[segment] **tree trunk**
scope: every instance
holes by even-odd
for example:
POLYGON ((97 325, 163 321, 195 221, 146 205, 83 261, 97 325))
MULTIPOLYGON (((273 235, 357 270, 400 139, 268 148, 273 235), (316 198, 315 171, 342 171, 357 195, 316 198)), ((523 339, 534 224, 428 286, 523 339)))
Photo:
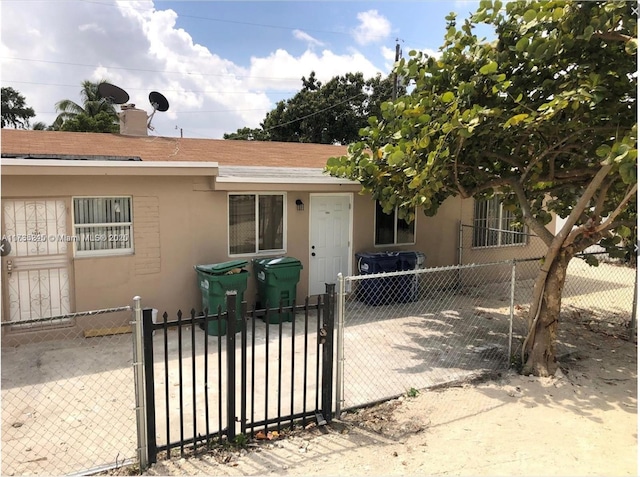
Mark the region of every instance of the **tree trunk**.
POLYGON ((562 292, 565 282, 567 267, 573 255, 566 252, 560 251, 552 263, 543 286, 542 301, 540 305, 534 301, 529 311, 529 338, 525 343, 524 354, 526 358, 522 373, 526 375, 532 374, 536 376, 550 376, 554 374, 557 368, 556 357, 556 344, 558 321, 560 313, 562 292))

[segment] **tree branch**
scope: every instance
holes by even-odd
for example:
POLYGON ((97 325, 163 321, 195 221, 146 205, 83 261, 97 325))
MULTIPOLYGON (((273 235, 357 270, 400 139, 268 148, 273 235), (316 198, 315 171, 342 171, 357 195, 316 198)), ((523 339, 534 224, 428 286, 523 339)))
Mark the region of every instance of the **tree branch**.
POLYGON ((594 215, 597 221, 601 218, 602 209, 603 210, 609 188, 613 183, 615 179, 612 178, 605 182, 599 191, 594 210, 594 215))
POLYGON ((536 235, 542 239, 547 246, 551 244, 554 236, 550 231, 536 220, 531 213, 531 209, 523 188, 518 180, 513 180, 510 184, 516 195, 520 204, 525 223, 531 228, 536 235))
POLYGON ((535 165, 542 161, 546 155, 566 144, 570 140, 576 136, 586 132, 590 129, 586 127, 586 129, 575 131, 562 139, 558 142, 554 143, 549 146, 532 160, 523 172, 520 181, 522 185, 526 180, 528 175, 535 165))
POLYGON ((544 294, 545 286, 551 266, 554 262, 576 222, 595 193, 612 169, 613 165, 603 165, 587 187, 571 212, 562 228, 556 235, 549 246, 538 275, 534 284, 534 289, 532 303, 529 313, 535 313, 530 321, 530 326, 529 331, 523 343, 522 352, 522 357, 524 362, 524 356, 529 342, 534 339, 537 322, 539 320, 544 294))
POLYGON ((461 151, 464 139, 461 135, 458 139, 458 143, 454 158, 454 180, 459 192, 462 197, 468 197, 466 191, 462 185, 459 180, 458 169, 458 159, 460 151, 461 151))
POLYGON ((490 181, 484 183, 480 186, 474 188, 469 191, 466 191, 468 195, 462 197, 468 198, 486 190, 495 190, 495 188, 501 186, 508 185, 512 179, 504 178, 497 178, 490 181))
POLYGON ((600 38, 604 40, 608 40, 626 42, 630 40, 634 39, 634 37, 620 33, 611 31, 605 32, 595 32, 593 36, 600 38))
POLYGON ((563 173, 559 172, 555 174, 555 180, 562 179, 571 179, 580 178, 585 177, 583 178, 593 177, 599 170, 591 168, 592 169, 584 169, 568 171, 563 173))
POLYGON ((632 186, 632 187, 617 207, 602 224, 594 229, 598 232, 602 231, 607 229, 617 216, 621 213, 625 206, 632 196, 636 194, 637 190, 637 183, 632 186))
POLYGON ((511 159, 511 157, 491 152, 485 152, 486 156, 492 158, 497 159, 519 169, 521 168, 523 164, 518 163, 518 162, 511 159))

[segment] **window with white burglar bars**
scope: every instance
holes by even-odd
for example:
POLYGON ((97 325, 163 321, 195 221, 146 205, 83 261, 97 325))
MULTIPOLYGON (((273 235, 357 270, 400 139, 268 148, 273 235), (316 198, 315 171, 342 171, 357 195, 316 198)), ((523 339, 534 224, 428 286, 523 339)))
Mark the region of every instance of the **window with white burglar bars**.
POLYGON ((527 244, 527 233, 526 228, 517 223, 517 219, 514 213, 505 209, 498 196, 494 196, 493 198, 485 200, 476 200, 474 206, 474 216, 473 247, 477 248, 522 245, 527 244))
POLYGON ((92 256, 129 254, 133 252, 132 233, 132 216, 131 197, 78 197, 73 199, 74 215, 73 213, 75 252, 75 256, 92 256))

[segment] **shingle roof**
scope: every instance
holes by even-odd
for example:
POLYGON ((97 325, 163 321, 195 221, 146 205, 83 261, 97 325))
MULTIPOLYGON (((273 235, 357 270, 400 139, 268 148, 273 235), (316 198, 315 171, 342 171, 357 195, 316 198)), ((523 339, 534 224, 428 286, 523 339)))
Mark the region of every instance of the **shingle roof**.
POLYGON ((112 134, 1 129, 1 146, 2 154, 29 155, 39 154, 69 156, 106 156, 139 157, 144 161, 204 161, 217 162, 221 165, 320 168, 324 167, 329 157, 346 154, 347 146, 274 142, 223 140, 161 137, 155 136, 137 137, 112 134))

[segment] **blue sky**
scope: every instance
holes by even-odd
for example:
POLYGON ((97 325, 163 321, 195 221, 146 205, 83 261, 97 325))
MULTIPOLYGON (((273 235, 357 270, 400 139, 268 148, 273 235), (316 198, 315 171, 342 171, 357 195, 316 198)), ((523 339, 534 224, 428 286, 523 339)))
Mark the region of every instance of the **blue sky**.
POLYGON ((442 43, 447 14, 454 10, 462 19, 478 5, 475 1, 298 1, 221 1, 1 0, 0 5, 1 25, 1 84, 19 90, 36 111, 35 121, 52 122, 56 115, 54 104, 64 97, 80 102, 79 91, 82 80, 106 79, 126 90, 137 107, 152 112, 147 98, 149 91, 160 91, 170 102, 169 112, 155 114, 151 135, 179 136, 181 128, 185 137, 216 138, 242 127, 256 127, 278 100, 293 96, 300 87, 300 78, 314 70, 320 80, 325 81, 336 75, 359 71, 369 78, 377 73, 388 74, 392 67, 397 37, 405 56, 411 48, 435 53, 442 43))

